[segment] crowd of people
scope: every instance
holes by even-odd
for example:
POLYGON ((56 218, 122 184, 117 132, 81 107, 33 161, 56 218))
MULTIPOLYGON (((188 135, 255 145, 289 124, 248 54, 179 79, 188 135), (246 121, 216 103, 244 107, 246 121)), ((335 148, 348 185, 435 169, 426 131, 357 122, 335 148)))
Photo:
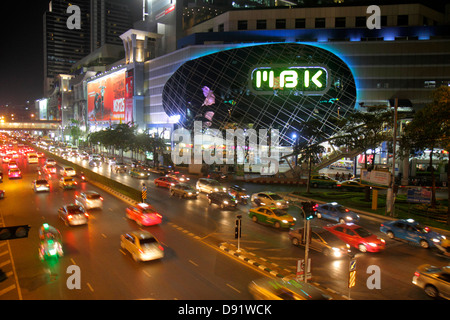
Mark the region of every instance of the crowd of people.
POLYGON ((340 174, 339 172, 336 172, 335 176, 335 180, 338 181, 351 180, 353 178, 353 174, 349 172, 348 174, 344 174, 346 173, 344 172, 340 174))

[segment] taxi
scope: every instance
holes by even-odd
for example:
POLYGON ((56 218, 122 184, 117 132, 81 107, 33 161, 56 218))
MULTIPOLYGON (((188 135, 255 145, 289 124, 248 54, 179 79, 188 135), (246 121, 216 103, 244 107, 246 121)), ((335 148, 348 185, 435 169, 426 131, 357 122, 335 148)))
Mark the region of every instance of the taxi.
POLYGON ((140 168, 135 168, 137 167, 133 168, 129 171, 129 175, 132 177, 144 179, 148 179, 150 175, 151 174, 147 171, 140 168))
POLYGON ((50 163, 45 165, 44 164, 43 169, 46 174, 56 174, 57 170, 55 166, 56 165, 54 165, 50 163))
POLYGON ((18 168, 18 165, 16 161, 15 160, 11 160, 8 164, 8 169, 18 168))
POLYGON ((283 228, 288 228, 293 227, 296 223, 296 219, 290 215, 284 210, 282 210, 274 206, 263 206, 261 207, 251 208, 248 213, 249 217, 255 222, 259 222, 264 224, 268 224, 278 229, 283 228))
POLYGON ((161 178, 157 178, 154 180, 155 186, 169 188, 179 183, 179 181, 171 177, 159 177, 161 178))
POLYGON ((60 175, 67 177, 72 177, 76 175, 76 171, 71 167, 64 167, 64 168, 60 170, 60 175))
POLYGON ((140 226, 148 226, 155 225, 161 223, 162 219, 162 215, 157 212, 153 207, 146 203, 140 203, 135 206, 133 206, 126 208, 126 218, 133 220, 140 226))
POLYGON ((371 233, 367 230, 355 224, 352 223, 340 224, 326 226, 323 228, 334 234, 346 243, 364 253, 367 252, 382 252, 385 248, 385 240, 371 233))
POLYGON ((158 239, 149 232, 144 230, 140 230, 138 231, 134 231, 124 234, 120 235, 121 243, 121 248, 129 252, 135 261, 147 261, 164 258, 164 249, 158 239))
POLYGON ((76 188, 77 183, 73 177, 62 177, 59 181, 59 186, 64 189, 71 189, 76 188))

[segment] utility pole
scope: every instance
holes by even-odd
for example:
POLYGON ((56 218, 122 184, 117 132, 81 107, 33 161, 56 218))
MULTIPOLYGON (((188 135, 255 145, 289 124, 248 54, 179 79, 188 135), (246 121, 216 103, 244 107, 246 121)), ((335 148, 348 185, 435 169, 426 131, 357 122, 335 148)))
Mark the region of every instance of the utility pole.
POLYGON ((395 200, 394 196, 395 180, 395 171, 396 153, 397 131, 397 116, 398 102, 398 98, 395 98, 394 108, 394 112, 393 135, 393 145, 392 168, 390 185, 387 191, 387 201, 386 208, 387 214, 388 212, 390 217, 394 216, 394 204, 395 200))

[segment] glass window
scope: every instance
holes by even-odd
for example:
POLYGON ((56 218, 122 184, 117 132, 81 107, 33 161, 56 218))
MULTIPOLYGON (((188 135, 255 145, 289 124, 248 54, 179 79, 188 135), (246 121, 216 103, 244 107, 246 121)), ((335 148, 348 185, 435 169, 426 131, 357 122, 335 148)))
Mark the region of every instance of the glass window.
POLYGON ((266 20, 257 20, 256 25, 256 29, 262 30, 260 29, 265 29, 267 28, 267 24, 266 20))
POLYGON ((300 19, 295 19, 295 28, 305 28, 306 26, 306 19, 302 18, 298 18, 300 19))
POLYGON ((355 19, 355 27, 366 27, 366 17, 364 16, 357 16, 355 19))
POLYGON ((239 20, 238 23, 238 30, 247 30, 248 26, 248 21, 246 20, 239 20))
POLYGON ((325 18, 316 18, 315 21, 315 28, 325 28, 325 18))
POLYGON ((336 17, 335 20, 335 27, 338 28, 342 28, 346 27, 346 18, 344 17, 336 17))
POLYGON ((286 29, 286 19, 276 19, 276 29, 286 29))

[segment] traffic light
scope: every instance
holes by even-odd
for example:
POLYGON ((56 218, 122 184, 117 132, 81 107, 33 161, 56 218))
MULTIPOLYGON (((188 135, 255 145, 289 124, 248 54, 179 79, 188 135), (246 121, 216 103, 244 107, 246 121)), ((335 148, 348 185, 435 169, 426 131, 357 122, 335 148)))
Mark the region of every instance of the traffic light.
POLYGON ((302 207, 304 215, 304 217, 306 220, 310 220, 316 217, 317 206, 318 206, 315 202, 311 201, 309 202, 302 202, 302 207))
POLYGON ((20 226, 1 227, 0 230, 0 240, 9 240, 23 238, 27 238, 28 236, 29 229, 32 228, 28 225, 18 225, 20 226))

